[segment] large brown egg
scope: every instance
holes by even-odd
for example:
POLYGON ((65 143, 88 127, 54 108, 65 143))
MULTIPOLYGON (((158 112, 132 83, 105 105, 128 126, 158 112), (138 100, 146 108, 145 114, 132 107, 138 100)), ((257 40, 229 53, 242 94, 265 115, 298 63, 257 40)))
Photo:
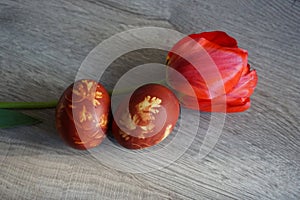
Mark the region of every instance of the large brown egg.
POLYGON ((63 140, 72 147, 78 149, 88 149, 99 145, 105 137, 107 132, 110 107, 110 96, 103 86, 95 81, 91 80, 80 80, 70 85, 66 90, 65 90, 60 99, 56 109, 56 127, 63 140))
POLYGON ((180 105, 175 95, 167 88, 158 84, 148 84, 143 86, 142 86, 135 90, 131 97, 121 102, 114 115, 114 120, 112 126, 112 133, 116 140, 123 146, 130 149, 139 149, 149 147, 159 143, 167 137, 172 131, 178 119, 180 111, 180 105))

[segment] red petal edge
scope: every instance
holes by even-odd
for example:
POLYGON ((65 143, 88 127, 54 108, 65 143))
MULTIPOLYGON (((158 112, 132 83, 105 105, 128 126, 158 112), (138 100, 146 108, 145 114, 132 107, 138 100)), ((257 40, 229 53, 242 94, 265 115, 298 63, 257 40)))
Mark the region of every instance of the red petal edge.
POLYGON ((192 34, 188 36, 198 41, 200 38, 204 38, 210 41, 223 47, 227 47, 236 48, 238 47, 237 41, 232 37, 227 34, 226 32, 220 31, 214 31, 210 32, 204 32, 197 34, 192 34))

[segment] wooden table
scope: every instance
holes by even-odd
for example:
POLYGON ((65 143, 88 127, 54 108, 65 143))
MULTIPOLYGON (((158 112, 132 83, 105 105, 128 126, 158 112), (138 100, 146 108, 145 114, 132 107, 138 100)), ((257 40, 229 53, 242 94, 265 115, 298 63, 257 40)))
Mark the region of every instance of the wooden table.
MULTIPOLYGON (((0 82, 1 94, 0 101, 45 101, 58 98, 66 87, 74 81, 80 65, 92 49, 104 40, 115 34, 138 27, 151 26, 168 28, 180 31, 185 34, 212 30, 222 30, 227 32, 238 40, 241 47, 249 51, 249 64, 258 71, 259 82, 252 99, 252 107, 246 112, 226 115, 225 124, 215 146, 209 154, 202 159, 198 159, 199 149, 212 119, 210 114, 202 112, 199 118, 191 118, 191 123, 200 121, 200 128, 192 142, 178 158, 162 168, 143 173, 126 173, 118 163, 112 164, 119 157, 108 150, 121 148, 107 140, 98 148, 102 156, 95 157, 91 152, 74 150, 63 143, 55 130, 54 109, 32 110, 24 110, 23 112, 43 120, 43 123, 33 126, 5 129, 0 130, 0 199, 300 199, 300 105, 299 35, 300 29, 300 2, 289 0, 284 1, 276 0, 264 1, 230 0, 224 1, 210 0, 188 1, 170 0, 153 1, 77 0, 24 0, 20 1, 0 0, 0 82)), ((115 61, 111 66, 118 67, 114 75, 106 74, 103 79, 107 87, 112 87, 123 73, 130 67, 150 62, 164 62, 165 52, 151 49, 130 53, 115 61)), ((127 169, 131 162, 129 158, 127 169)), ((142 163, 143 157, 138 158, 142 163)), ((183 137, 189 138, 188 134, 183 137)))

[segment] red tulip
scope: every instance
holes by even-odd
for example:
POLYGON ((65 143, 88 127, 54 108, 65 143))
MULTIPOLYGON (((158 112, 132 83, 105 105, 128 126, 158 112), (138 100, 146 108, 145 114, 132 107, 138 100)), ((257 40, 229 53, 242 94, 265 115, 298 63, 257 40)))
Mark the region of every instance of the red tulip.
POLYGON ((211 112, 239 112, 244 111, 250 107, 250 97, 256 87, 257 81, 257 75, 255 70, 251 70, 247 60, 248 52, 238 47, 236 40, 225 33, 220 31, 206 32, 198 34, 193 34, 184 38, 177 43, 168 54, 167 61, 167 65, 170 67, 167 71, 167 80, 169 85, 176 90, 182 105, 188 108, 211 112), (178 74, 184 77, 188 81, 179 81, 178 74))

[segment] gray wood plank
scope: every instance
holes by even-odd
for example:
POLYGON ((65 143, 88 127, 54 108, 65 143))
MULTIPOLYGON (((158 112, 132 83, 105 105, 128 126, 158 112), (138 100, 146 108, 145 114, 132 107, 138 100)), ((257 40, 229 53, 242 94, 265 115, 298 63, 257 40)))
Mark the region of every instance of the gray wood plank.
MULTIPOLYGON (((108 139, 95 151, 99 157, 94 157, 93 152, 77 151, 66 146, 57 135, 54 125, 54 109, 23 111, 41 119, 44 123, 34 126, 0 130, 0 199, 300 199, 300 114, 299 102, 300 80, 299 61, 300 1, 257 1, 236 0, 220 1, 215 0, 179 1, 164 0, 158 1, 121 1, 112 0, 104 1, 90 0, 86 1, 56 0, 49 1, 29 0, 16 1, 1 0, 0 5, 0 101, 44 101, 58 98, 66 87, 73 82, 80 65, 90 51, 102 41, 114 34, 137 27, 152 26, 171 28, 187 33, 215 30, 224 30, 237 39, 241 47, 249 50, 249 62, 258 72, 259 82, 252 99, 252 108, 246 112, 226 115, 225 125, 214 149, 203 159, 198 159, 199 150, 209 126, 212 115, 187 111, 186 123, 200 123, 200 128, 194 138, 189 138, 196 133, 187 131, 183 136, 184 141, 175 143, 178 149, 185 147, 190 139, 192 143, 183 155, 167 166, 147 173, 127 173, 119 169, 139 166, 134 159, 143 161, 146 151, 134 154, 135 158, 126 150, 121 154, 113 154, 122 151, 121 147, 114 145, 108 139), (129 160, 126 166, 118 166, 120 155, 129 160)), ((149 62, 164 62, 165 52, 154 50, 142 50, 127 54, 115 61, 102 79, 108 88, 112 88, 120 76, 132 67, 149 62)), ((148 160, 145 165, 157 164, 163 166, 166 159, 162 153, 161 159, 148 160)), ((171 136, 160 145, 152 149, 157 150, 172 140, 171 136)))

